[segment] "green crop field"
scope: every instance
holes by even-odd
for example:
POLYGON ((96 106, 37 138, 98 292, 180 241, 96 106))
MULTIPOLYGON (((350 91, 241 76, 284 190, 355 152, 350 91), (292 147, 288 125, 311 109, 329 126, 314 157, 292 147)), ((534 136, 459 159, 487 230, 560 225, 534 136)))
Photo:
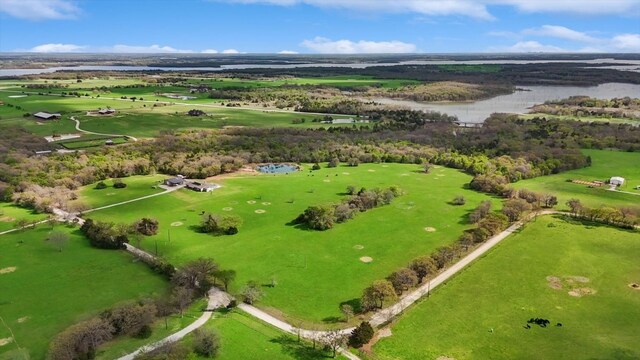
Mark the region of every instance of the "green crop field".
POLYGON ((339 303, 359 298, 362 290, 374 280, 385 277, 419 255, 429 254, 438 247, 453 242, 469 226, 466 221, 468 212, 480 202, 491 197, 464 188, 472 177, 456 170, 440 167, 425 175, 418 165, 384 164, 365 164, 355 168, 343 166, 311 172, 307 170, 287 175, 267 175, 232 177, 222 180, 222 188, 209 193, 200 193, 184 190, 88 214, 91 218, 125 223, 145 216, 158 218, 161 228, 159 234, 143 241, 142 247, 154 253, 156 245, 160 254, 176 265, 201 256, 212 257, 224 267, 238 271, 238 278, 230 290, 235 293, 250 279, 267 285, 274 277, 278 284, 272 288, 263 288, 267 293, 260 306, 294 321, 333 322, 340 315, 339 303), (286 224, 295 219, 307 206, 340 202, 348 185, 371 188, 399 185, 406 193, 390 205, 359 214, 355 219, 324 232, 304 230, 286 224), (238 235, 214 237, 196 230, 202 211, 239 215, 244 222, 238 235), (448 203, 457 195, 465 196, 468 204, 454 207, 448 203), (373 262, 366 264, 358 259, 364 256, 372 256, 373 262), (425 231, 426 227, 434 227, 436 232, 425 231))
POLYGON ((14 228, 14 225, 17 220, 24 219, 31 222, 36 221, 44 220, 47 216, 44 214, 39 214, 29 209, 22 208, 11 203, 0 202, 0 232, 2 232, 14 228))
POLYGON ((581 169, 564 172, 560 174, 525 180, 512 184, 517 188, 525 188, 530 190, 551 193, 558 196, 560 208, 566 208, 565 202, 571 198, 579 198, 583 204, 594 207, 603 205, 618 206, 638 206, 640 202, 640 191, 634 189, 640 184, 640 153, 599 150, 583 150, 584 154, 592 157, 592 166, 581 169), (637 195, 608 191, 608 186, 597 188, 590 188, 586 185, 572 183, 566 180, 579 180, 590 181, 597 180, 604 181, 613 176, 620 176, 626 179, 626 183, 620 190, 637 194, 637 195))
POLYGON ((510 237, 487 255, 440 288, 435 289, 431 297, 406 312, 391 328, 392 336, 383 339, 374 346, 375 359, 419 359, 454 358, 458 360, 470 359, 640 359, 640 345, 637 340, 640 321, 640 290, 631 288, 629 284, 640 283, 640 269, 638 265, 640 246, 638 233, 604 226, 571 222, 548 216, 536 220, 519 233, 510 237), (541 318, 550 320, 550 326, 543 327, 533 324, 527 329, 527 321, 531 318, 541 318))
POLYGON ((120 302, 164 293, 167 286, 166 282, 141 263, 134 263, 134 258, 125 252, 90 248, 87 240, 75 230, 60 226, 56 228, 69 233, 70 237, 62 252, 44 240, 52 229, 47 225, 41 225, 37 228, 0 236, 0 315, 5 323, 0 323, 0 339, 15 338, 0 348, 0 359, 18 359, 25 358, 18 355, 18 346, 28 353, 32 359, 43 359, 51 339, 66 327, 93 315, 120 302))

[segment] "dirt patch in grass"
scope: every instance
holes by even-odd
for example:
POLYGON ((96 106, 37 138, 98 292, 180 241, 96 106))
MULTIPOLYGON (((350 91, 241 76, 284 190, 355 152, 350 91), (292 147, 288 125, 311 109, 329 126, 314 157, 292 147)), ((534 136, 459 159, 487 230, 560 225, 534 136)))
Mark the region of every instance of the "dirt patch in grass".
POLYGON ((362 256, 364 257, 360 257, 359 260, 364 263, 369 263, 373 261, 373 258, 372 258, 368 256, 362 256))
POLYGON ((373 169, 369 169, 368 172, 374 172, 377 171, 373 169))
POLYGON ((346 175, 350 175, 350 173, 348 172, 344 172, 341 174, 346 175))
POLYGON ((170 224, 173 228, 174 227, 182 226, 183 224, 183 222, 179 221, 175 221, 177 222, 173 222, 170 224))
POLYGON ((438 360, 456 360, 455 358, 447 356, 439 356, 439 357, 435 359, 438 360))
POLYGON ((587 283, 591 280, 589 278, 581 276, 567 276, 563 278, 569 283, 587 283))
POLYGON ((262 205, 267 206, 271 205, 271 203, 269 202, 262 202, 262 205))
POLYGON ((246 204, 254 205, 252 204, 256 204, 256 201, 252 200, 250 200, 246 202, 248 203, 246 204))
POLYGON ((30 317, 29 316, 25 316, 23 317, 22 317, 18 319, 17 320, 18 323, 23 323, 27 321, 30 317))
POLYGON ((14 217, 6 216, 0 216, 0 222, 11 222, 15 221, 15 218, 14 217))
POLYGON ((266 210, 261 209, 257 209, 256 211, 255 209, 255 213, 260 214, 266 213, 266 210))
POLYGON ((548 286, 555 290, 559 290, 562 289, 562 283, 560 278, 555 276, 547 276, 546 279, 548 282, 548 286))
POLYGON ((627 285, 629 286, 629 287, 633 289, 640 290, 640 284, 636 283, 631 283, 627 285))
POLYGON ((12 267, 7 267, 0 269, 0 275, 2 274, 6 274, 14 272, 17 268, 14 266, 12 267))
POLYGON ((423 229, 427 232, 434 232, 437 230, 433 227, 426 227, 423 229))
POLYGON ((0 346, 3 346, 8 344, 12 342, 13 340, 13 338, 11 337, 7 337, 9 338, 4 338, 0 339, 0 346))
POLYGON ((354 245, 353 248, 357 250, 361 250, 364 249, 364 246, 362 245, 357 244, 359 245, 354 245))
POLYGON ((569 295, 575 297, 580 297, 588 295, 592 295, 596 293, 596 290, 595 290, 591 288, 575 288, 577 289, 573 289, 568 292, 569 295))
POLYGON ((383 338, 392 336, 392 333, 390 328, 389 327, 385 327, 377 332, 371 340, 367 344, 363 345, 362 350, 367 354, 372 354, 372 349, 375 344, 381 339, 383 338))
POLYGON ((323 182, 324 182, 328 183, 332 181, 329 179, 324 179, 323 182))
POLYGON ((221 210, 226 211, 231 211, 234 209, 231 207, 225 207, 221 210))

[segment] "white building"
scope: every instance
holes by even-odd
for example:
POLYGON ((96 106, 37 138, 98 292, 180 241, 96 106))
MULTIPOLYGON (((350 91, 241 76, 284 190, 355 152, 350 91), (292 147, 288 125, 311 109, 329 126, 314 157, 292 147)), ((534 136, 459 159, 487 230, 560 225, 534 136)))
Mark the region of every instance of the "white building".
POLYGON ((611 176, 609 183, 612 185, 621 186, 624 184, 625 180, 624 178, 616 176, 612 177, 611 176))

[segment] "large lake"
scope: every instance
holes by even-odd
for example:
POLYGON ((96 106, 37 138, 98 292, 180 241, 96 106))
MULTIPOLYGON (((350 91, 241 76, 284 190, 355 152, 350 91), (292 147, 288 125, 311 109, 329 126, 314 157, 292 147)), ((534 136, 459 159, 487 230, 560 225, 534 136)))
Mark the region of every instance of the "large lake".
POLYGON ((36 69, 0 69, 0 77, 10 76, 31 75, 67 70, 74 71, 219 71, 224 70, 262 68, 285 69, 307 67, 339 67, 354 68, 358 69, 377 66, 414 65, 441 65, 464 64, 470 65, 485 64, 527 64, 550 63, 570 63, 597 64, 609 64, 618 70, 627 71, 638 71, 640 64, 640 60, 622 60, 610 58, 601 58, 603 59, 581 60, 470 60, 466 61, 446 60, 407 61, 392 63, 374 63, 370 62, 354 63, 303 63, 281 64, 238 64, 222 65, 219 67, 165 67, 131 66, 88 65, 78 66, 67 66, 36 69))
POLYGON ((561 99, 581 95, 604 99, 627 97, 640 97, 640 85, 616 83, 607 83, 596 86, 588 87, 562 86, 521 86, 517 88, 527 91, 517 91, 511 94, 498 96, 490 99, 473 102, 457 103, 427 103, 381 98, 373 99, 377 102, 385 104, 405 106, 414 110, 435 111, 457 116, 461 122, 470 123, 481 123, 493 113, 526 113, 530 107, 547 101, 561 99))

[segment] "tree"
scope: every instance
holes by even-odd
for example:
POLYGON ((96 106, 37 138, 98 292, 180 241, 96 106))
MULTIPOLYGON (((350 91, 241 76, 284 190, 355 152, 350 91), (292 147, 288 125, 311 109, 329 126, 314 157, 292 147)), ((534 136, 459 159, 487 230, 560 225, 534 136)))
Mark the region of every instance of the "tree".
POLYGON ((349 345, 355 348, 359 348, 368 343, 373 337, 375 333, 373 327, 367 321, 363 322, 357 327, 353 330, 348 340, 349 345))
POLYGON ((68 328, 55 337, 51 343, 47 355, 47 359, 52 360, 85 359, 93 359, 95 356, 95 352, 98 346, 112 338, 113 328, 108 322, 100 318, 95 318, 76 324, 68 328))
POLYGON ((203 328, 199 328, 194 331, 193 336, 193 348, 195 353, 205 357, 212 358, 216 356, 220 347, 220 343, 218 335, 211 330, 203 328))
POLYGON ((183 316, 183 312, 191 302, 193 298, 193 290, 187 287, 183 286, 177 286, 173 288, 171 295, 171 301, 172 305, 176 307, 179 311, 181 317, 183 316))
POLYGON ((63 247, 66 243, 68 241, 69 237, 68 233, 62 231, 56 230, 52 230, 49 234, 46 240, 50 242, 51 244, 57 248, 59 252, 62 252, 63 248, 63 247))
POLYGON ((348 186, 347 187, 347 194, 350 195, 355 195, 357 191, 357 188, 355 186, 351 185, 350 185, 348 186))
POLYGON ((567 201, 566 204, 570 209, 572 214, 575 215, 577 215, 583 207, 580 200, 578 199, 572 198, 567 201))
POLYGON ((419 282, 422 282, 424 278, 429 275, 434 274, 437 270, 437 265, 432 257, 426 255, 415 259, 411 263, 409 268, 413 270, 416 274, 419 282))
POLYGON ((513 222, 519 220, 524 212, 531 210, 531 206, 526 200, 520 199, 512 199, 505 201, 502 211, 509 219, 509 221, 513 222))
POLYGON ((157 312, 158 312, 155 304, 151 303, 146 303, 144 304, 129 304, 115 308, 103 315, 103 318, 107 320, 114 327, 114 335, 124 335, 142 337, 150 334, 150 325, 154 322, 157 312))
POLYGON ((99 190, 104 189, 108 188, 107 187, 106 183, 103 181, 101 181, 96 184, 95 189, 99 190))
POLYGON ((253 281, 249 281, 245 287, 240 292, 243 298, 244 302, 250 305, 259 300, 264 294, 257 283, 253 281))
POLYGON ((320 339, 321 343, 332 351, 332 357, 335 358, 337 354, 337 351, 340 347, 345 345, 346 341, 346 336, 339 330, 331 330, 326 332, 322 335, 320 339))
POLYGON ((542 196, 542 200, 545 208, 551 208, 558 204, 558 202, 557 197, 551 194, 545 194, 542 196))
POLYGON ((353 218, 355 213, 356 213, 355 209, 352 209, 349 205, 345 203, 342 203, 334 207, 335 221, 338 223, 342 223, 353 218))
POLYGON ((148 218, 142 218, 134 224, 135 231, 140 234, 148 236, 156 235, 158 231, 159 225, 158 221, 156 219, 148 218))
POLYGON ((405 291, 414 286, 418 283, 418 277, 415 271, 407 268, 403 268, 391 274, 388 279, 392 284, 396 294, 400 295, 405 291))
POLYGON ((384 304, 385 300, 389 300, 396 299, 397 296, 392 283, 387 280, 375 280, 372 285, 366 288, 363 292, 362 298, 361 300, 363 308, 367 310, 372 310, 378 308, 382 308, 384 304))
POLYGON ((332 157, 328 163, 328 168, 334 168, 338 166, 339 164, 339 159, 336 157, 333 158, 332 157))
POLYGON ((312 166, 311 170, 320 170, 321 168, 321 166, 317 163, 316 163, 312 166))
POLYGON ((343 304, 340 306, 340 310, 341 312, 345 317, 346 322, 348 322, 351 316, 352 317, 354 314, 354 310, 352 306, 348 304, 343 304))
POLYGON ((218 270, 218 266, 211 258, 200 258, 189 262, 176 271, 171 280, 174 285, 188 288, 196 292, 196 295, 200 296, 205 294, 209 289, 213 283, 213 279, 218 270))
POLYGON ((481 202, 478 207, 477 207, 470 213, 469 218, 471 223, 477 223, 489 214, 491 210, 491 205, 492 207, 491 201, 485 200, 485 201, 481 202))
POLYGON ((215 272, 215 277, 221 281, 223 283, 225 291, 228 291, 228 286, 231 282, 235 280, 236 276, 236 271, 232 270, 217 270, 219 271, 215 272))
POLYGON ((424 172, 425 174, 429 174, 431 170, 433 167, 433 165, 429 163, 425 163, 427 164, 424 164, 424 172))
POLYGON ((223 215, 225 216, 210 213, 206 213, 202 215, 201 226, 201 231, 206 233, 233 235, 238 233, 238 230, 242 223, 242 219, 240 217, 233 215, 223 215))
POLYGON ((303 214, 300 215, 295 221, 305 223, 309 228, 317 230, 326 230, 332 228, 334 224, 335 218, 335 207, 328 205, 321 206, 311 206, 306 209, 303 214))
POLYGON ((113 187, 117 189, 119 189, 126 188, 127 186, 126 182, 125 184, 121 179, 114 179, 113 182, 113 187))
POLYGON ((464 197, 459 195, 460 196, 456 196, 452 201, 451 204, 458 206, 463 205, 467 202, 466 201, 464 197))

